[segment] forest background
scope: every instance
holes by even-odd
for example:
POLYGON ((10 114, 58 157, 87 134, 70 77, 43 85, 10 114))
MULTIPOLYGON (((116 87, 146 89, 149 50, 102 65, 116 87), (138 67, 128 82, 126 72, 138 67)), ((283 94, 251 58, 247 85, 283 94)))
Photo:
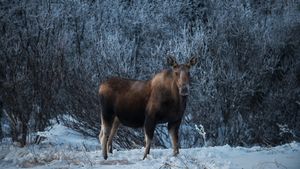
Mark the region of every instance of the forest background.
MULTIPOLYGON (((0 138, 7 137, 24 145, 34 132, 44 130, 53 123, 53 119, 66 122, 69 126, 85 134, 97 137, 100 129, 100 110, 98 94, 99 84, 110 76, 119 76, 142 80, 148 79, 161 70, 168 67, 166 63, 166 56, 171 53, 182 63, 192 56, 197 56, 199 63, 191 70, 192 88, 180 133, 182 148, 227 144, 243 146, 261 145, 273 146, 294 140, 299 141, 300 131, 300 1, 292 0, 226 0, 222 1, 214 0, 98 0, 0 0, 0 115, 1 120, 0 138)), ((143 130, 121 127, 117 134, 115 144, 119 149, 139 147, 143 146, 143 130)), ((155 132, 155 147, 170 147, 170 143, 165 125, 159 125, 155 132)))

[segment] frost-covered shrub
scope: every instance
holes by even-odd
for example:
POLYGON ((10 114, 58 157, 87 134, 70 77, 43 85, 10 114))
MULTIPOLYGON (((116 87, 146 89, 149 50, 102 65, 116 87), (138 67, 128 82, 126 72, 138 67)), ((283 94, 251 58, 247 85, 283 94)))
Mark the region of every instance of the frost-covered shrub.
MULTIPOLYGON (((294 139, 299 140, 299 96, 299 59, 300 33, 299 1, 257 1, 249 0, 215 1, 202 0, 156 1, 105 0, 101 1, 44 1, 30 0, 25 2, 13 1, 1 1, 0 35, 0 70, 2 112, 7 112, 6 118, 10 119, 12 128, 19 128, 13 123, 23 118, 22 125, 29 127, 28 132, 44 129, 49 123, 49 119, 61 114, 69 114, 79 122, 71 126, 87 134, 97 136, 100 126, 100 110, 97 92, 99 84, 110 76, 118 76, 144 80, 150 78, 161 69, 168 68, 165 63, 165 55, 172 54, 182 62, 192 55, 200 57, 198 65, 191 70, 192 89, 183 123, 182 137, 193 134, 192 141, 183 143, 187 147, 199 146, 204 144, 193 125, 203 124, 206 133, 207 145, 220 145, 224 144, 241 145, 263 144, 272 145, 283 143, 294 139), (288 138, 280 134, 281 128, 276 124, 286 124, 296 134, 288 138)), ((143 131, 121 127, 116 138, 117 147, 122 148, 136 147, 143 144, 143 131)), ((166 130, 159 128, 156 132, 156 146, 169 147, 166 142, 166 130)))

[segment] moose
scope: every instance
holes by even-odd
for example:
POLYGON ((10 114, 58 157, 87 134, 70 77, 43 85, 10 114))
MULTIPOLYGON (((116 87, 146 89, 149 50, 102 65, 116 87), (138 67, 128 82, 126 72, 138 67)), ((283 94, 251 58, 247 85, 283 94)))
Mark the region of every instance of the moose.
POLYGON ((151 141, 152 141, 156 124, 161 123, 168 123, 168 130, 173 146, 173 155, 175 156, 179 153, 178 132, 185 109, 190 87, 190 76, 189 69, 197 63, 197 58, 193 57, 185 64, 178 64, 175 58, 171 56, 167 56, 167 63, 173 68, 163 70, 155 75, 152 79, 144 81, 140 80, 134 80, 115 77, 110 78, 102 83, 99 88, 100 101, 101 107, 101 130, 99 135, 99 139, 102 146, 102 153, 105 160, 108 158, 108 151, 112 154, 112 140, 120 124, 130 127, 137 128, 144 128, 146 146, 143 158, 144 160, 150 152, 151 141))

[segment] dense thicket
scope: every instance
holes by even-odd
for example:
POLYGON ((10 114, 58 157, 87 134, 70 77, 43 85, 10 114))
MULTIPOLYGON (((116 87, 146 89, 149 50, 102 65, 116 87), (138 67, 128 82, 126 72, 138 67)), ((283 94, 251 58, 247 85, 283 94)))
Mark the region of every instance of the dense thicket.
MULTIPOLYGON (((169 53, 173 54, 182 62, 192 55, 199 56, 199 63, 192 71, 192 90, 181 131, 182 147, 200 146, 204 144, 203 136, 206 136, 205 145, 221 145, 225 144, 246 146, 255 144, 274 145, 300 139, 300 2, 291 0, 267 0, 263 1, 249 0, 228 0, 224 1, 208 0, 155 0, 118 0, 114 1, 108 0, 95 1, 35 0, 20 1, 16 0, 1 0, 0 5, 0 81, 0 98, 2 125, 9 124, 9 136, 24 145, 28 133, 45 129, 50 123, 49 119, 64 117, 67 113, 68 124, 85 133, 96 136, 100 127, 100 111, 97 93, 99 83, 110 76, 119 76, 138 79, 147 79, 163 68, 167 68, 165 64, 165 56, 169 53), (202 125, 206 134, 200 130, 202 125)), ((142 130, 135 130, 123 127, 119 130, 116 142, 120 148, 141 146, 143 142, 142 130)), ((156 146, 170 147, 164 126, 159 126, 156 131, 156 146)))

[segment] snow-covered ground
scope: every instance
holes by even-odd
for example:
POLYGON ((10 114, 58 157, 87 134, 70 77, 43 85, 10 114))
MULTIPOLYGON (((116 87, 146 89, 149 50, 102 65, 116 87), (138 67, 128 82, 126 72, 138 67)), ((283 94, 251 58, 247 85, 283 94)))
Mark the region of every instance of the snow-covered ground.
POLYGON ((0 148, 0 169, 25 168, 48 169, 61 168, 107 168, 112 169, 116 168, 129 169, 149 168, 180 169, 182 168, 187 169, 197 168, 202 169, 260 169, 300 169, 300 143, 295 142, 288 144, 271 148, 255 147, 250 148, 223 146, 195 148, 189 149, 181 149, 180 154, 176 157, 172 157, 172 149, 151 149, 150 155, 144 160, 142 160, 144 149, 137 149, 125 151, 118 151, 114 150, 113 154, 109 154, 108 160, 103 160, 97 138, 84 137, 80 134, 61 125, 55 124, 49 131, 38 133, 38 134, 47 138, 37 145, 32 144, 22 148, 13 145, 8 141, 2 142, 0 148))

